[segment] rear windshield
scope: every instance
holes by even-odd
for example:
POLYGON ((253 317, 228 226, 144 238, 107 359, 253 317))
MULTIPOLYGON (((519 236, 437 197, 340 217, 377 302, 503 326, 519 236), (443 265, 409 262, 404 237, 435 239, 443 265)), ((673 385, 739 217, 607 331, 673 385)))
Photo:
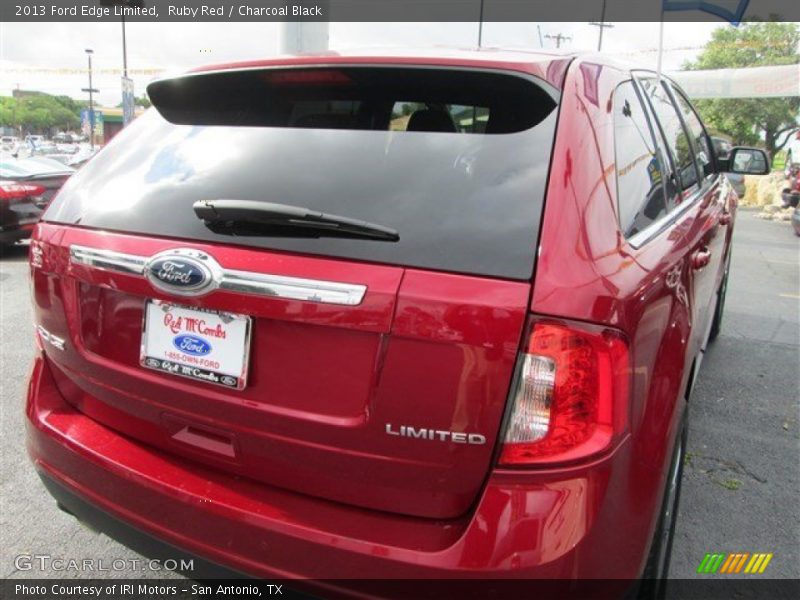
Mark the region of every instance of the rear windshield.
POLYGON ((102 229, 272 249, 524 280, 531 277, 556 118, 556 94, 546 84, 532 78, 496 72, 425 68, 346 67, 336 68, 251 70, 193 75, 154 83, 147 89, 155 107, 139 118, 70 180, 44 216, 46 220, 102 229), (284 227, 256 230, 211 228, 194 214, 193 204, 200 200, 252 200, 300 207, 376 224, 398 231, 399 241, 307 235, 284 227))

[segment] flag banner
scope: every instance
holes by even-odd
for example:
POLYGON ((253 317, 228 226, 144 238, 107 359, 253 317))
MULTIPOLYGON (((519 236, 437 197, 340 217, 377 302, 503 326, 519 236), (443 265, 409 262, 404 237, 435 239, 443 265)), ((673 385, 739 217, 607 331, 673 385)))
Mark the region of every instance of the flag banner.
POLYGON ((737 26, 742 20, 750 0, 700 0, 696 1, 688 0, 663 0, 663 11, 702 11, 726 20, 737 26))
POLYGON ((133 79, 124 76, 121 78, 122 84, 123 114, 123 126, 127 125, 133 120, 135 107, 134 84, 133 79))

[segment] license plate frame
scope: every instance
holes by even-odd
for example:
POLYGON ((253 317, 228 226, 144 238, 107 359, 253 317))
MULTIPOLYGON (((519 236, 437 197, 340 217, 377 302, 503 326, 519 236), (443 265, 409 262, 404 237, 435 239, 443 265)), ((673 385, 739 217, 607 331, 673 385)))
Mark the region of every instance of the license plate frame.
POLYGON ((206 384, 215 385, 231 390, 241 391, 247 386, 252 332, 252 317, 244 314, 193 307, 167 301, 148 299, 144 305, 139 364, 144 368, 206 384), (180 337, 180 342, 193 348, 208 346, 209 350, 204 354, 182 351, 178 345, 180 337), (149 323, 150 318, 169 314, 173 316, 169 325, 165 315, 162 322, 149 323), (232 346, 207 359, 203 357, 213 352, 215 346, 232 346), (166 348, 165 338, 172 336, 172 348, 166 348), (227 340, 228 333, 233 337, 234 341, 227 340), (224 338, 218 337, 221 331, 226 334, 224 338), (224 359, 225 365, 220 364, 219 359, 224 359), (208 339, 214 339, 213 345, 208 339))

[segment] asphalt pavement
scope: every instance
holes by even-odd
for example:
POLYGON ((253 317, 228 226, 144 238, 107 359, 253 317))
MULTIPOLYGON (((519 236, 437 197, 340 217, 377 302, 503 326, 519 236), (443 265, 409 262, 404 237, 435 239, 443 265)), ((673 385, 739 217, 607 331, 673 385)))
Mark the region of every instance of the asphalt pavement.
POLYGON ((790 223, 759 220, 752 211, 740 211, 737 218, 726 302, 720 338, 708 347, 689 406, 689 440, 670 576, 682 578, 697 577, 696 570, 706 553, 761 552, 775 554, 763 576, 775 578, 800 578, 800 436, 797 423, 800 415, 800 239, 794 235, 790 223))
MULTIPOLYGON (((764 576, 800 579, 800 435, 798 427, 800 392, 800 238, 795 237, 789 224, 757 220, 754 212, 740 211, 736 226, 732 264, 722 334, 706 353, 690 405, 690 431, 671 573, 672 578, 693 578, 706 552, 770 552, 775 554, 764 576)), ((23 413, 26 378, 34 350, 25 247, 20 246, 5 252, 0 259, 0 419, 3 468, 0 479, 0 577, 28 577, 93 578, 99 573, 90 571, 39 569, 40 559, 17 558, 45 555, 53 558, 102 560, 107 567, 117 560, 132 565, 141 557, 111 539, 86 529, 57 507, 36 476, 25 451, 23 413)), ((105 571, 103 577, 165 577, 164 572, 128 568, 105 571)))

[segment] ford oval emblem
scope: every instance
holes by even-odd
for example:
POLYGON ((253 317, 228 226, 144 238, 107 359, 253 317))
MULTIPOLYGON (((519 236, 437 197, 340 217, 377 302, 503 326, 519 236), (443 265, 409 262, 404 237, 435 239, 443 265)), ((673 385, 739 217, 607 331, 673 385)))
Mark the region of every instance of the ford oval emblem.
POLYGON ((204 356, 210 353, 213 347, 206 341, 198 336, 188 335, 185 334, 176 336, 173 340, 173 345, 181 352, 195 356, 204 356))
POLYGON ((200 251, 189 249, 175 249, 156 254, 145 265, 145 275, 152 285, 162 291, 176 295, 199 295, 208 293, 217 287, 219 279, 218 272, 220 267, 210 256, 200 251))

